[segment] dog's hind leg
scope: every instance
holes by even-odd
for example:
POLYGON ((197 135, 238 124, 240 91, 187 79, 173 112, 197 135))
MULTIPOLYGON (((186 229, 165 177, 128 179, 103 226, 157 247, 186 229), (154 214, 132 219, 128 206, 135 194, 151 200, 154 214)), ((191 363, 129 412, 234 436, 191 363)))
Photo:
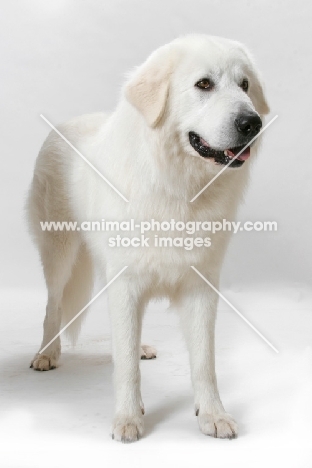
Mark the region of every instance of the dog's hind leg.
POLYGON ((62 303, 63 293, 66 285, 70 280, 74 264, 79 250, 80 240, 76 233, 65 231, 44 232, 44 243, 41 243, 40 251, 48 293, 48 298, 43 328, 43 339, 39 351, 31 362, 31 366, 36 370, 44 371, 56 368, 61 351, 61 347, 60 336, 56 337, 60 330, 62 317, 62 303))
POLYGON ((157 351, 154 347, 147 345, 145 345, 141 344, 140 355, 140 356, 142 360, 146 360, 155 359, 157 356, 157 351))

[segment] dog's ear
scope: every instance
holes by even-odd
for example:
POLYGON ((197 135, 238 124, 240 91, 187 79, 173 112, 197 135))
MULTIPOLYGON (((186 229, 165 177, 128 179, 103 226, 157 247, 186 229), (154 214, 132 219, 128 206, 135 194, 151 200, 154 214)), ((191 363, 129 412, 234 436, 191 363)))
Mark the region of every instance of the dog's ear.
POLYGON ((258 72, 252 56, 248 50, 241 44, 239 44, 239 48, 244 54, 248 61, 249 74, 251 75, 249 94, 257 112, 261 115, 265 115, 269 113, 270 109, 266 99, 263 87, 261 78, 258 72))
POLYGON ((155 51, 147 60, 143 65, 139 67, 125 87, 125 96, 132 105, 143 114, 148 124, 152 127, 156 127, 164 113, 165 108, 169 91, 170 77, 173 69, 174 53, 170 44, 162 47, 155 51))
POLYGON ((250 87, 250 97, 252 101, 254 104, 255 108, 260 115, 265 115, 269 113, 270 109, 265 96, 263 86, 259 77, 258 72, 257 74, 255 70, 253 70, 253 79, 251 80, 250 87))

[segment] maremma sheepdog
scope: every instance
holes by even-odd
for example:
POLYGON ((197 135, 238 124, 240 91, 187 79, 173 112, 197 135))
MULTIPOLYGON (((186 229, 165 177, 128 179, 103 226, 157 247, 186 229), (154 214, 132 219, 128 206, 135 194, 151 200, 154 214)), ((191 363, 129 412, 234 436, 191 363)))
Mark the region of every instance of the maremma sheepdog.
MULTIPOLYGON (((59 332, 91 299, 95 270, 100 274, 104 285, 109 283, 107 290, 111 318, 115 392, 115 414, 112 427, 112 438, 124 442, 136 441, 142 436, 144 408, 140 388, 140 357, 153 358, 157 352, 150 346, 141 345, 141 328, 144 311, 150 299, 167 297, 178 312, 189 351, 195 410, 200 430, 207 435, 222 438, 234 438, 237 434, 237 425, 233 417, 224 410, 218 391, 215 370, 214 332, 218 295, 196 272, 218 288, 220 272, 230 233, 225 231, 207 234, 201 223, 234 219, 260 139, 255 139, 261 128, 263 117, 269 111, 259 76, 250 53, 239 42, 196 34, 179 38, 161 47, 151 54, 146 61, 129 75, 116 110, 110 115, 100 113, 81 116, 59 126, 49 134, 39 153, 27 202, 28 219, 32 235, 40 253, 48 292, 43 341, 31 364, 32 369, 46 371, 57 367, 61 349, 59 332), (107 220, 119 223, 135 220, 135 228, 117 233, 127 239, 128 246, 116 244, 107 230, 85 230, 78 227, 98 220, 107 220), (161 225, 156 237, 168 239, 164 245, 142 239, 140 225, 153 220, 161 225), (190 236, 186 231, 168 230, 167 225, 173 220, 180 223, 198 222, 191 249, 185 247, 190 236), (42 222, 76 222, 78 229, 42 229, 42 222), (167 241, 178 237, 182 243, 167 241), (211 181, 209 187, 196 196, 211 181)), ((75 341, 79 331, 81 315, 66 329, 75 341)))

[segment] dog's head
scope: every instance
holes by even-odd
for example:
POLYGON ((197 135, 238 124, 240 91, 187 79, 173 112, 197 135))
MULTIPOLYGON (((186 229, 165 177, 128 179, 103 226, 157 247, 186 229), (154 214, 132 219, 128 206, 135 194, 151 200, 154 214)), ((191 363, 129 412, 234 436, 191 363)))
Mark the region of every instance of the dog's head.
POLYGON ((250 148, 248 144, 260 131, 262 124, 262 118, 269 110, 260 80, 252 59, 245 47, 234 41, 200 35, 191 35, 176 40, 155 51, 142 66, 138 68, 126 86, 125 93, 128 100, 144 117, 148 125, 156 129, 169 122, 178 134, 183 150, 190 155, 200 157, 215 164, 227 164, 247 145, 246 149, 229 166, 239 168, 250 155, 250 148))

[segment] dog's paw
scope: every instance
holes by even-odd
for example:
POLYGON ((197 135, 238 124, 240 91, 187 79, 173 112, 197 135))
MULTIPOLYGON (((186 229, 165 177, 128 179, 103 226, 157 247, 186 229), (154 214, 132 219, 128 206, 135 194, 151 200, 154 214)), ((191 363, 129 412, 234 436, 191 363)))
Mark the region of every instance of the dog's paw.
POLYGON ((31 363, 30 367, 38 371, 46 371, 54 369, 57 367, 57 360, 54 358, 48 356, 48 355, 41 354, 37 353, 31 363))
POLYGON ((142 437, 143 433, 143 421, 141 417, 125 417, 119 416, 121 417, 116 417, 113 424, 112 437, 114 440, 119 441, 125 443, 129 443, 137 441, 142 437))
POLYGON ((141 359, 152 359, 156 358, 157 354, 157 352, 155 348, 147 345, 141 345, 141 359))
POLYGON ((237 437, 238 432, 238 428, 237 424, 231 415, 227 413, 211 414, 206 413, 200 414, 199 411, 198 418, 198 422, 200 429, 203 434, 211 436, 216 438, 227 439, 232 439, 237 437))

